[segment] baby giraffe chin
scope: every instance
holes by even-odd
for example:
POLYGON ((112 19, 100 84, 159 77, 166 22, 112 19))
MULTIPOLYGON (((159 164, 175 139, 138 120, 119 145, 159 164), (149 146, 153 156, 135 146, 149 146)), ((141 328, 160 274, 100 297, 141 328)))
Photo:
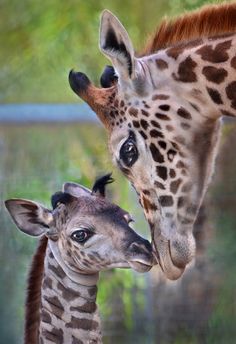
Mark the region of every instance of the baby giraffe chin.
POLYGON ((10 199, 5 202, 6 207, 18 228, 26 234, 37 237, 41 236, 40 242, 32 261, 28 282, 28 291, 26 301, 25 335, 24 344, 46 344, 53 343, 76 344, 102 343, 102 338, 99 314, 96 303, 97 283, 100 271, 115 268, 132 268, 139 272, 145 272, 150 270, 154 262, 151 244, 136 233, 128 224, 132 219, 128 212, 109 202, 105 197, 105 188, 107 184, 113 181, 109 174, 95 181, 92 191, 76 183, 64 183, 62 192, 58 192, 52 196, 52 211, 38 203, 23 199, 10 199))

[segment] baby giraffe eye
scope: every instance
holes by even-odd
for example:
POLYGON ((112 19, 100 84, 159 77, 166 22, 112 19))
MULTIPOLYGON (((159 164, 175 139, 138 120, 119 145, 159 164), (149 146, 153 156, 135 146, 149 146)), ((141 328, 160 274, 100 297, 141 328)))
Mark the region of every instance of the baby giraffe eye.
POLYGON ((79 243, 83 243, 87 241, 93 234, 94 233, 87 229, 82 229, 74 231, 71 235, 71 239, 79 243))
POLYGON ((129 137, 124 143, 121 148, 120 151, 120 159, 123 163, 125 166, 130 167, 135 163, 138 158, 138 151, 135 142, 132 138, 133 137, 129 137))

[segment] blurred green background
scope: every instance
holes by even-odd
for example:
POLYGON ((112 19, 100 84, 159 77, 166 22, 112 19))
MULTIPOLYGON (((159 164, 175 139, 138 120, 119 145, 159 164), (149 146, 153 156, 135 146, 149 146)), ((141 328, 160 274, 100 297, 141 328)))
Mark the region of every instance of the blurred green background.
MULTIPOLYGON (((214 343, 235 344, 236 332, 235 326, 236 320, 236 230, 235 198, 236 182, 236 161, 234 152, 231 148, 236 142, 236 125, 229 124, 224 126, 220 156, 217 161, 217 172, 195 227, 197 242, 197 255, 195 263, 178 282, 167 282, 156 268, 142 276, 131 271, 119 270, 102 273, 100 278, 98 300, 103 322, 104 343, 177 344, 214 343)), ((172 16, 200 6, 207 1, 189 0, 170 0, 90 1, 72 0, 62 1, 50 0, 43 2, 31 0, 0 0, 0 103, 70 103, 79 101, 70 89, 67 80, 68 72, 72 67, 85 72, 97 83, 105 65, 109 63, 98 50, 99 17, 102 10, 107 8, 114 12, 122 21, 133 39, 135 48, 139 49, 164 15, 172 16)), ((25 286, 29 264, 36 245, 36 241, 18 232, 3 208, 3 200, 12 197, 21 197, 36 200, 48 205, 51 194, 60 189, 64 181, 76 181, 90 187, 97 175, 114 170, 115 183, 109 187, 111 199, 131 212, 136 219, 135 227, 142 234, 148 237, 149 233, 136 198, 124 177, 112 166, 106 146, 106 135, 102 127, 96 123, 50 124, 41 123, 36 125, 2 124, 0 128, 0 196, 1 200, 0 217, 0 344, 22 344, 25 286)))

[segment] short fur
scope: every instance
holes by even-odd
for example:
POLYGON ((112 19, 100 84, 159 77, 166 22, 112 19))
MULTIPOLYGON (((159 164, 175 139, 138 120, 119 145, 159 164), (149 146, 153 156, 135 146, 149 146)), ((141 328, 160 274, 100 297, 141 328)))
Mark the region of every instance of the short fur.
POLYGON ((236 3, 227 4, 204 6, 202 9, 191 12, 169 21, 163 20, 157 29, 155 33, 150 39, 148 43, 140 55, 142 56, 152 54, 159 50, 181 43, 199 38, 222 35, 226 33, 232 33, 236 31, 236 3))
POLYGON ((41 295, 41 287, 44 269, 44 261, 48 239, 44 235, 40 241, 37 249, 32 261, 32 263, 29 274, 27 284, 28 285, 27 290, 25 316, 25 337, 24 342, 31 344, 38 344, 38 331, 40 320, 40 312, 39 314, 41 295))

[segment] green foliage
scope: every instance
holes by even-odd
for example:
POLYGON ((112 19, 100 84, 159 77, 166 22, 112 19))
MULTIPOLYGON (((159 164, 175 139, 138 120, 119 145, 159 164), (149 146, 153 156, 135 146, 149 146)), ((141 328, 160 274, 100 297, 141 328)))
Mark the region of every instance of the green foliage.
POLYGON ((114 12, 124 24, 134 42, 135 49, 139 49, 145 42, 147 35, 153 32, 161 18, 165 15, 174 15, 212 1, 198 0, 165 0, 154 1, 130 0, 125 2, 121 0, 112 1, 108 0, 91 0, 87 1, 79 0, 56 0, 45 1, 25 0, 20 1, 16 0, 1 0, 0 5, 0 44, 2 48, 0 54, 0 102, 78 102, 77 98, 70 89, 67 81, 69 70, 73 68, 85 72, 97 83, 104 68, 109 62, 101 53, 98 48, 99 18, 103 9, 107 8, 114 12))

